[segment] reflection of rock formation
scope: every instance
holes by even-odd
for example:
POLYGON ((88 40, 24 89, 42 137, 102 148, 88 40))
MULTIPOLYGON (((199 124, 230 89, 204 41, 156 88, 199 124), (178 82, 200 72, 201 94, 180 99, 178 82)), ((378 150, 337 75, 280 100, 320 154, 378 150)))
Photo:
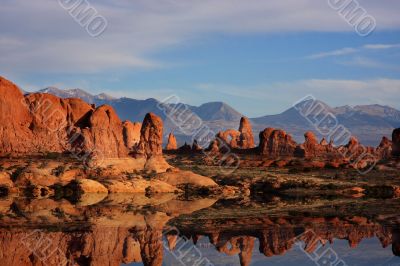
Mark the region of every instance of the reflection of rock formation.
POLYGON ((108 198, 105 203, 91 206, 74 206, 66 201, 56 202, 48 199, 28 201, 23 200, 9 201, 3 201, 4 204, 9 203, 11 207, 3 208, 2 217, 0 221, 3 226, 13 224, 13 229, 0 229, 0 257, 1 265, 41 265, 69 265, 118 266, 122 263, 142 262, 146 265, 161 265, 163 258, 163 249, 162 234, 168 220, 183 213, 190 213, 214 204, 215 200, 203 200, 187 202, 174 200, 174 195, 158 195, 154 198, 148 198, 143 195, 118 195, 108 198), (43 228, 59 225, 67 230, 57 232, 31 229, 33 225, 43 228), (152 211, 147 213, 142 207, 152 205, 152 211), (10 214, 11 219, 6 214, 10 214))
POLYGON ((260 232, 259 236, 260 244, 259 251, 265 255, 265 256, 270 257, 276 255, 281 255, 291 248, 293 244, 292 240, 296 237, 292 230, 285 231, 287 230, 279 230, 268 230, 260 232))
MULTIPOLYGON (((386 247, 392 243, 393 255, 400 256, 400 229, 391 227, 387 227, 369 222, 366 218, 356 217, 342 220, 338 218, 302 218, 298 217, 293 219, 284 218, 266 219, 259 220, 256 225, 252 225, 258 229, 250 229, 246 237, 241 230, 231 231, 233 221, 230 220, 224 225, 218 222, 218 225, 208 222, 206 226, 187 224, 182 228, 179 228, 182 234, 188 238, 192 235, 191 230, 195 230, 196 234, 206 235, 218 251, 230 256, 239 255, 241 265, 250 265, 254 245, 254 241, 257 237, 259 241, 259 252, 268 257, 285 254, 289 250, 294 248, 295 243, 299 243, 304 250, 309 253, 315 252, 320 245, 324 245, 328 242, 332 243, 336 239, 347 239, 350 248, 356 248, 362 239, 376 237, 380 240, 382 247, 386 247), (194 226, 196 229, 189 229, 194 226)), ((250 222, 246 219, 234 221, 234 224, 240 227, 250 222)))
POLYGON ((88 206, 74 205, 64 200, 58 202, 47 199, 30 201, 25 199, 9 200, 2 200, 0 225, 9 229, 0 229, 0 260, 3 265, 54 265, 63 261, 70 261, 69 265, 118 266, 122 263, 143 262, 144 265, 162 265, 164 249, 163 236, 166 241, 165 245, 178 253, 183 244, 188 249, 204 235, 219 252, 231 256, 238 256, 242 266, 250 265, 257 238, 259 243, 259 252, 267 256, 281 255, 294 248, 296 242, 303 243, 302 247, 308 252, 315 252, 320 245, 339 239, 347 239, 350 248, 354 248, 365 238, 377 237, 384 248, 392 244, 393 255, 400 255, 400 228, 394 217, 377 222, 361 216, 341 217, 322 217, 280 216, 251 218, 202 219, 200 224, 197 216, 190 217, 191 213, 213 205, 216 200, 202 199, 191 201, 178 201, 174 195, 158 195, 153 198, 148 198, 143 195, 110 195, 104 202, 88 206), (31 228, 46 228, 48 227, 59 230, 39 231, 31 228), (392 226, 385 226, 386 222, 391 222, 392 226), (177 230, 172 232, 171 227, 175 226, 177 230), (178 217, 185 214, 183 220, 178 217), (181 241, 183 237, 190 241, 181 241))
POLYGON ((243 266, 249 266, 251 262, 253 249, 254 247, 254 240, 256 240, 252 237, 243 237, 242 239, 241 237, 240 246, 241 251, 239 254, 240 264, 243 266))
POLYGON ((155 230, 151 228, 147 228, 138 234, 137 238, 140 244, 141 255, 144 265, 153 266, 162 266, 163 253, 162 230, 155 230))
POLYGON ((392 235, 392 251, 395 256, 400 256, 400 229, 398 228, 397 228, 393 230, 392 235))
MULTIPOLYGON (((51 265, 65 261, 69 261, 71 265, 104 265, 117 266, 123 263, 141 262, 145 265, 162 265, 163 255, 162 228, 151 226, 149 224, 143 227, 102 227, 94 226, 87 230, 59 232, 50 232, 18 229, 0 230, 0 259, 3 265, 51 265)), ((293 248, 296 241, 304 242, 303 246, 304 250, 310 253, 315 251, 320 245, 335 239, 348 239, 350 248, 355 248, 360 241, 364 238, 378 237, 384 247, 391 243, 394 256, 400 256, 400 231, 397 227, 393 229, 374 224, 352 224, 347 221, 341 221, 336 218, 329 222, 320 218, 304 218, 300 224, 265 224, 263 228, 249 231, 248 236, 244 236, 242 232, 226 230, 218 231, 218 227, 214 227, 209 224, 202 229, 190 230, 178 228, 181 234, 196 243, 200 233, 209 236, 210 241, 219 252, 231 256, 238 256, 242 266, 250 265, 256 237, 260 240, 259 251, 266 256, 281 255, 293 248)), ((179 236, 175 235, 165 235, 171 250, 173 250, 179 236)))
POLYGON ((221 246, 216 248, 218 251, 225 254, 229 256, 237 255, 239 256, 240 264, 243 266, 249 266, 251 262, 254 247, 254 243, 255 239, 254 237, 245 236, 243 237, 234 237, 232 238, 221 246))

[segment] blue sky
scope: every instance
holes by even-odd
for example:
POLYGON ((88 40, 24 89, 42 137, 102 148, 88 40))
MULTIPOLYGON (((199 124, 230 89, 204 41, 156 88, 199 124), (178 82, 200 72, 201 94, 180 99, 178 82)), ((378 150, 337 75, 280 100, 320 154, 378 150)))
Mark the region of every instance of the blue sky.
POLYGON ((123 96, 141 99, 152 97, 162 99, 172 94, 178 95, 184 102, 195 105, 210 101, 224 101, 249 117, 281 112, 304 96, 311 94, 333 106, 378 103, 400 108, 400 19, 397 13, 400 8, 400 1, 390 0, 375 1, 369 0, 358 1, 359 5, 376 19, 376 30, 366 37, 359 36, 338 12, 330 7, 327 1, 314 0, 260 1, 223 0, 219 1, 148 0, 94 1, 88 1, 108 22, 106 30, 99 37, 91 37, 56 0, 25 1, 21 0, 2 0, 0 11, 0 75, 12 80, 24 89, 32 91, 49 86, 56 86, 62 88, 81 88, 92 93, 104 92, 117 97, 123 96))

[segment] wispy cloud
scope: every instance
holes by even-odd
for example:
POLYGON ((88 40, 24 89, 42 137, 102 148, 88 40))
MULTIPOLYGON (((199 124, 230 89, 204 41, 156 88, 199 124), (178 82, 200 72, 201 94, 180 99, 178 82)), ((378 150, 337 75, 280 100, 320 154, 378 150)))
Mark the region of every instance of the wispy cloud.
POLYGON ((368 49, 376 50, 389 49, 396 48, 400 48, 400 44, 366 44, 368 45, 364 45, 363 48, 368 49))
POLYGON ((400 44, 366 44, 366 45, 359 47, 347 47, 335 50, 313 54, 306 57, 306 58, 311 59, 318 59, 327 57, 338 56, 347 55, 356 53, 361 52, 364 50, 383 50, 395 48, 400 48, 400 44))
POLYGON ((340 49, 331 51, 318 53, 308 56, 307 57, 307 58, 312 59, 317 59, 334 56, 338 56, 352 54, 358 52, 359 50, 355 48, 344 48, 340 49))
MULTIPOLYGON (((166 63, 155 60, 152 55, 172 46, 176 46, 207 34, 220 33, 238 34, 259 33, 263 34, 289 32, 340 32, 353 30, 330 9, 325 1, 305 0, 268 1, 250 0, 246 1, 238 0, 212 0, 194 1, 178 0, 174 1, 140 0, 134 1, 122 0, 117 2, 108 0, 91 1, 94 6, 107 20, 109 25, 105 33, 98 38, 91 38, 70 16, 55 0, 3 0, 0 12, 0 34, 2 38, 0 49, 2 60, 0 71, 19 72, 57 71, 62 73, 74 71, 77 73, 101 71, 114 68, 146 68, 157 67, 166 63), (37 62, 42 62, 39 70, 37 62)), ((380 29, 400 29, 397 11, 400 7, 399 1, 382 0, 378 6, 369 0, 362 4, 378 19, 380 29)))

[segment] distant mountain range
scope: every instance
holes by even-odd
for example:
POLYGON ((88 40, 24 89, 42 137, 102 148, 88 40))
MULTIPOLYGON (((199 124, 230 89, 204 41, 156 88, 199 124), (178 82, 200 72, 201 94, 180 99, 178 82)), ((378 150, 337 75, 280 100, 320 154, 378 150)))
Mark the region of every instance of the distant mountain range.
POLYGON ((38 92, 43 93, 47 93, 55 95, 61 98, 79 98, 89 103, 95 103, 96 101, 100 101, 104 100, 105 101, 110 100, 110 101, 115 99, 113 97, 103 93, 98 95, 93 95, 83 90, 79 89, 74 89, 62 90, 55 87, 50 87, 41 90, 38 92))
MULTIPOLYGON (((393 129, 400 126, 400 111, 389 106, 375 105, 342 106, 333 108, 323 102, 319 102, 327 110, 336 116, 339 123, 345 127, 365 145, 375 146, 379 144, 382 136, 386 136, 390 137, 393 129)), ((146 113, 152 112, 161 117, 165 122, 165 135, 174 132, 180 145, 186 142, 191 143, 193 137, 184 135, 175 125, 168 120, 163 112, 158 106, 159 102, 155 99, 139 100, 128 98, 115 98, 106 94, 93 95, 80 89, 63 90, 53 87, 49 87, 38 92, 52 94, 62 98, 69 98, 71 97, 80 98, 89 103, 92 103, 97 105, 108 104, 114 107, 121 119, 135 121, 142 121, 146 113)), ((300 115, 298 111, 292 107, 282 113, 274 115, 268 115, 256 118, 251 118, 254 134, 258 142, 258 133, 267 127, 281 128, 292 134, 296 141, 300 143, 304 140, 303 135, 305 131, 311 130, 321 137, 315 129, 313 125, 300 115)), ((187 105, 188 109, 200 117, 209 128, 216 133, 221 130, 225 130, 229 128, 238 129, 240 119, 243 115, 227 104, 222 102, 210 102, 197 106, 187 105)))

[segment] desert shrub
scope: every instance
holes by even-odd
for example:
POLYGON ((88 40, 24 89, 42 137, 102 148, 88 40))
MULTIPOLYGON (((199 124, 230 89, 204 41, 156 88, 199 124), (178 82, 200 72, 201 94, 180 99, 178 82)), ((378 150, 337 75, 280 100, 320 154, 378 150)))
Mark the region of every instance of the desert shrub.
POLYGON ((13 173, 11 175, 11 179, 14 183, 15 182, 20 174, 22 174, 23 170, 24 172, 25 167, 17 167, 13 173))
POLYGON ((43 163, 42 161, 38 167, 39 169, 43 169, 47 167, 48 163, 49 162, 43 161, 43 163))
POLYGON ((335 184, 331 183, 323 185, 322 184, 321 188, 327 190, 333 190, 337 188, 337 186, 335 184))
POLYGON ((8 187, 4 186, 0 186, 0 197, 6 197, 8 195, 9 191, 8 187))
POLYGON ((62 185, 63 184, 56 183, 58 184, 56 184, 51 187, 54 191, 54 198, 57 202, 57 200, 61 200, 63 198, 64 194, 64 189, 62 185))
POLYGON ((66 170, 66 166, 62 165, 59 165, 61 166, 58 166, 54 169, 52 170, 52 174, 58 177, 62 175, 65 171, 66 170))
POLYGON ((147 188, 146 186, 145 193, 146 197, 150 197, 154 195, 155 193, 156 195, 156 192, 154 188, 150 186, 148 186, 147 188))
POLYGON ((65 218, 65 212, 61 209, 57 207, 57 209, 56 207, 53 211, 52 209, 52 213, 55 217, 60 218, 65 218))
POLYGON ((46 159, 53 160, 58 159, 60 156, 60 154, 55 152, 49 152, 45 154, 44 153, 44 158, 46 159))

